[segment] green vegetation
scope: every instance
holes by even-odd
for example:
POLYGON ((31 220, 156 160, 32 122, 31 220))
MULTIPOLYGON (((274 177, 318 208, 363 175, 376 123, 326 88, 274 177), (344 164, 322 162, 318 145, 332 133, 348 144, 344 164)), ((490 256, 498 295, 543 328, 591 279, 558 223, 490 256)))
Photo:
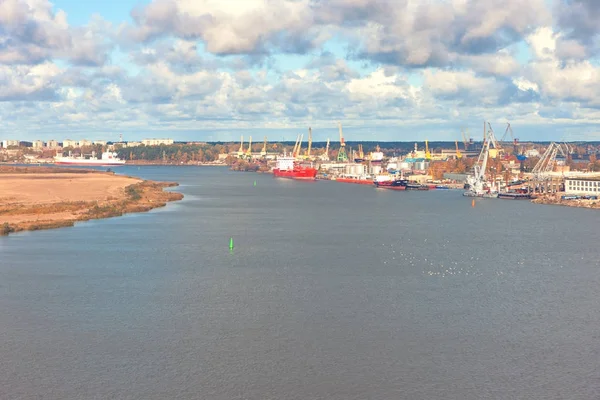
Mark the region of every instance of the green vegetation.
POLYGON ((0 230, 0 235, 7 235, 14 230, 13 229, 7 222, 5 222, 0 230))
POLYGON ((132 201, 136 201, 141 199, 141 195, 139 191, 138 186, 137 184, 133 184, 126 187, 125 190, 126 193, 132 201))

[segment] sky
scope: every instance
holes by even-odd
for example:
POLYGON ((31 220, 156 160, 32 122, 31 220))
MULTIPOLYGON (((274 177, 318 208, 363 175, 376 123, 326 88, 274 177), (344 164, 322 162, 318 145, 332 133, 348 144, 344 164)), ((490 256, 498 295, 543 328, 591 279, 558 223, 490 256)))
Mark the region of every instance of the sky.
POLYGON ((600 139, 600 0, 107 0, 0 0, 0 139, 39 140, 89 139, 94 140, 139 140, 145 138, 172 138, 176 140, 227 141, 253 136, 254 140, 292 140, 312 127, 314 141, 339 140, 337 125, 342 123, 345 138, 350 141, 414 141, 461 140, 461 129, 476 140, 481 140, 484 121, 489 121, 498 138, 504 135, 509 121, 515 136, 522 141, 547 140, 582 141, 600 139))

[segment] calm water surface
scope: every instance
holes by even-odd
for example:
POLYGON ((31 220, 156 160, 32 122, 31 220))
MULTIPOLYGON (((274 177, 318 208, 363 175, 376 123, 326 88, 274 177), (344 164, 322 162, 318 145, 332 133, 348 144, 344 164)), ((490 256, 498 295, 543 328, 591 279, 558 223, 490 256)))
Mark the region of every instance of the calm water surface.
POLYGON ((597 235, 600 211, 537 205, 517 201, 481 199, 474 209, 460 191, 396 192, 333 182, 299 182, 275 179, 268 175, 230 172, 222 168, 168 167, 121 167, 118 172, 150 179, 178 181, 185 200, 152 212, 78 224, 73 228, 23 233, 0 238, 0 399, 17 399, 278 399, 600 399, 600 267, 597 235), (229 253, 229 238, 234 237, 235 249, 229 253))

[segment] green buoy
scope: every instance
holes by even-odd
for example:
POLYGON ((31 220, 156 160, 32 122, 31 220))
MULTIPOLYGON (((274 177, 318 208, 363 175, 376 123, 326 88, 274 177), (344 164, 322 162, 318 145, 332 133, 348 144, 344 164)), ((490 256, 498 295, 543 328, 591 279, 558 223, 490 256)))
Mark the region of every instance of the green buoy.
POLYGON ((254 186, 258 185, 257 184, 256 179, 254 182, 254 186))
POLYGON ((229 244, 229 248, 231 251, 234 247, 233 239, 231 236, 229 244))

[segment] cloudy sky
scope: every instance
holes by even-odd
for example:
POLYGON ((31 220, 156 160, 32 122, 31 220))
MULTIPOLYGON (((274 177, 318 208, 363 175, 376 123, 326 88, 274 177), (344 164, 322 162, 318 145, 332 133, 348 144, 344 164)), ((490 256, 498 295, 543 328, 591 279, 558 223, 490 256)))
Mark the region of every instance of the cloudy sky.
POLYGON ((169 137, 179 140, 239 140, 239 135, 291 140, 311 126, 315 140, 336 139, 337 121, 342 121, 347 140, 459 140, 461 128, 468 128, 471 136, 481 138, 484 120, 490 121, 498 136, 504 134, 507 120, 520 140, 600 140, 600 0, 97 0, 0 0, 0 139, 116 139, 135 140, 150 137, 169 137))

